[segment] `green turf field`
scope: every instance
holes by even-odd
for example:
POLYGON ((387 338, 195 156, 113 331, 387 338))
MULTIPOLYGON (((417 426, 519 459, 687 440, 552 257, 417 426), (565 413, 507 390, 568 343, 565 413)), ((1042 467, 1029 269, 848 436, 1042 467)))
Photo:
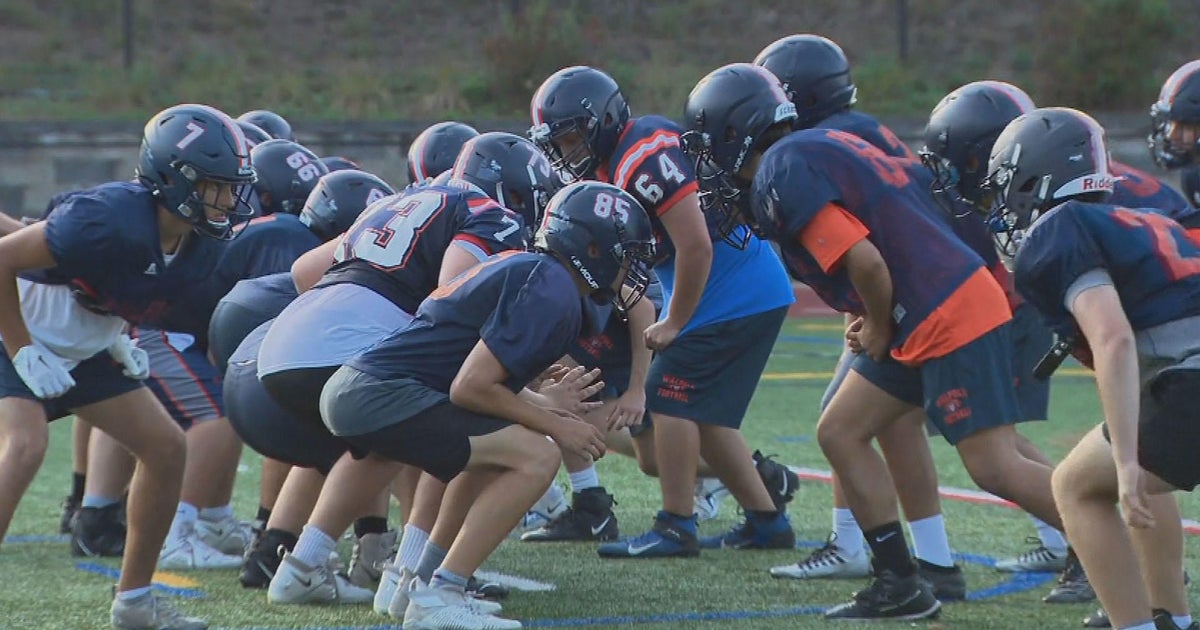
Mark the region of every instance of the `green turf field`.
MULTIPOLYGON (((505 602, 505 615, 523 619, 528 627, 769 629, 822 628, 828 624, 815 614, 818 608, 843 601, 862 581, 805 583, 770 579, 766 568, 798 559, 806 552, 709 551, 696 560, 646 561, 601 561, 590 544, 547 545, 507 542, 484 569, 557 585, 554 592, 517 592, 505 602)), ((113 578, 94 572, 117 566, 115 562, 90 563, 92 571, 80 569, 64 541, 37 537, 56 533, 61 498, 69 489, 69 422, 53 424, 51 450, 42 471, 21 506, 0 559, 4 588, 0 589, 0 628, 28 630, 107 628, 109 588, 113 578)), ((1091 605, 1045 605, 1039 600, 1047 588, 1041 575, 1004 585, 1008 577, 977 562, 1022 551, 1034 531, 1027 518, 1016 510, 947 500, 943 503, 953 548, 973 561, 965 564, 970 590, 1000 594, 945 607, 936 628, 1077 628, 1091 605)), ((821 469, 828 468, 813 437, 818 402, 839 349, 836 321, 831 320, 789 320, 743 427, 751 446, 782 457, 789 464, 821 469)), ((233 570, 163 576, 197 599, 179 602, 188 613, 206 616, 215 628, 312 629, 399 628, 366 608, 280 608, 266 604, 265 592, 241 590, 233 570)), ((1092 380, 1069 365, 1055 381, 1051 423, 1034 423, 1023 430, 1053 458, 1058 460, 1100 416, 1092 380)), ((638 534, 648 527, 659 504, 657 481, 641 476, 633 461, 611 455, 599 464, 602 481, 616 496, 622 534, 638 534)), ((830 527, 830 492, 827 484, 805 483, 790 510, 798 539, 811 543, 824 539, 830 527)), ((252 517, 257 497, 258 457, 247 453, 234 504, 241 517, 252 517)), ((973 488, 953 451, 938 437, 933 444, 944 487, 973 488)), ((703 525, 701 533, 715 533, 731 526, 737 517, 732 500, 727 500, 720 519, 703 525)), ((1183 514, 1194 519, 1200 512, 1200 501, 1184 496, 1183 514)), ((1187 565, 1193 576, 1200 575, 1200 557, 1191 548, 1187 565)))

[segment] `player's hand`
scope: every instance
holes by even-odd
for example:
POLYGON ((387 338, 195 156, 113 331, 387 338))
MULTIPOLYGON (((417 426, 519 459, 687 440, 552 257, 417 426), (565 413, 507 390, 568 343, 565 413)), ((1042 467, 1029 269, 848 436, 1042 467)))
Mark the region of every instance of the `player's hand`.
POLYGON ((605 453, 606 448, 603 435, 598 428, 584 421, 577 416, 559 411, 555 413, 559 416, 559 421, 551 432, 550 436, 561 449, 574 454, 587 457, 594 461, 600 459, 605 453))
POLYGON ((1119 465, 1117 470, 1119 491, 1119 498, 1122 514, 1127 526, 1133 528, 1146 529, 1153 528, 1155 524, 1154 516, 1148 506, 1149 498, 1145 488, 1145 474, 1140 465, 1134 463, 1123 466, 1119 465))
POLYGON ((587 402, 587 400, 601 391, 605 383, 599 378, 601 374, 599 369, 588 370, 580 365, 560 373, 556 380, 543 380, 538 392, 549 399, 554 406, 572 413, 581 415, 601 406, 602 402, 587 402))
POLYGON ((644 388, 631 388, 617 399, 610 412, 608 419, 608 430, 613 431, 636 425, 643 421, 646 400, 644 388))
POLYGON ((75 385, 75 381, 61 359, 49 350, 38 345, 30 344, 20 348, 11 360, 18 374, 33 394, 42 399, 56 398, 64 394, 75 385))
POLYGON ((138 347, 135 341, 126 334, 122 334, 107 350, 112 358, 123 366, 123 374, 131 379, 144 380, 149 376, 149 360, 146 351, 138 347))
POLYGON ((668 318, 650 325, 645 330, 643 334, 645 343, 648 348, 652 350, 659 351, 664 350, 672 344, 679 334, 682 327, 676 325, 668 318))
POLYGON ((847 327, 846 338, 850 349, 855 352, 864 352, 874 360, 881 361, 887 358, 892 336, 890 322, 881 326, 872 324, 867 318, 858 317, 847 327))

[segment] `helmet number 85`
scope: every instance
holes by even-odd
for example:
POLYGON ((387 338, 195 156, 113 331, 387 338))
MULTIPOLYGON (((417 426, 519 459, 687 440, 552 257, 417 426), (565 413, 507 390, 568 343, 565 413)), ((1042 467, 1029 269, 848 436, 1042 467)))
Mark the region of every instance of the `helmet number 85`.
POLYGON ((319 167, 313 162, 302 152, 294 152, 287 157, 286 161, 289 166, 296 170, 297 176, 303 181, 307 182, 319 177, 321 175, 319 167))
POLYGON ((626 200, 607 193, 597 193, 595 200, 594 211, 595 215, 603 219, 606 219, 615 214, 622 223, 628 222, 630 207, 630 203, 626 200))

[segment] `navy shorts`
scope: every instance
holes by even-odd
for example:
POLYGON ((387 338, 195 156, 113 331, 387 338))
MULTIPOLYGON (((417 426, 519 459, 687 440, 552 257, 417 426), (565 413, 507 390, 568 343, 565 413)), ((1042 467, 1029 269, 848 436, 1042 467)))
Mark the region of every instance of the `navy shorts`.
POLYGON ((681 418, 700 423, 739 428, 780 331, 788 309, 784 307, 753 315, 708 325, 686 332, 664 350, 656 354, 647 377, 647 409, 653 413, 681 418))
POLYGON ((137 339, 138 346, 147 352, 150 364, 150 377, 145 382, 179 426, 186 430, 192 427, 195 423, 224 417, 225 413, 220 374, 202 350, 194 343, 181 351, 172 346, 165 330, 135 328, 133 332, 137 339))
POLYGON ((919 367, 906 367, 890 358, 878 363, 863 353, 854 357, 851 368, 872 383, 894 397, 913 406, 924 407, 929 420, 941 435, 952 445, 980 431, 994 427, 1015 424, 1020 414, 1013 386, 1011 351, 1007 322, 945 356, 927 361, 919 367))
POLYGON ((305 424, 318 429, 325 429, 320 410, 320 399, 322 390, 330 378, 341 366, 333 366, 289 369, 265 375, 260 379, 269 395, 285 410, 305 424))
POLYGON ((252 309, 233 302, 222 301, 217 304, 210 321, 208 345, 210 353, 219 372, 224 373, 230 357, 249 333, 266 321, 260 310, 252 309))
POLYGON ((279 406, 267 392, 257 376, 257 363, 253 361, 231 363, 227 368, 223 384, 223 390, 230 422, 235 431, 250 448, 266 457, 304 468, 313 468, 326 475, 334 464, 349 448, 345 442, 329 433, 323 425, 318 428, 299 420, 279 406))
MULTIPOLYGON (((1200 483, 1200 458, 1196 457, 1200 449, 1200 407, 1196 403, 1196 393, 1200 391, 1200 370, 1168 370, 1161 373, 1143 388, 1140 401, 1138 439, 1138 458, 1140 466, 1180 490, 1191 491, 1200 483)), ((1109 440, 1107 425, 1102 425, 1105 439, 1109 440)))
POLYGON ((1054 343, 1054 336, 1051 330, 1043 324, 1035 308, 1027 304, 1021 304, 1015 310, 1010 324, 1013 349, 1012 353, 1015 391, 1020 411, 1019 421, 1045 420, 1048 418, 1050 387, 1050 379, 1039 379, 1034 377, 1033 372, 1038 363, 1054 343))
POLYGON ((124 376, 122 367, 103 351, 77 365, 70 373, 77 383, 62 396, 54 399, 40 400, 29 389, 17 372, 6 351, 0 353, 0 398, 17 397, 41 402, 49 421, 70 415, 73 411, 85 406, 111 399, 142 387, 144 382, 124 376))
POLYGON ((471 454, 470 437, 487 435, 511 426, 511 422, 473 412, 448 402, 447 396, 410 379, 383 380, 351 368, 343 368, 331 377, 322 400, 323 413, 329 423, 351 447, 355 458, 370 453, 418 467, 447 484, 466 468, 471 454))

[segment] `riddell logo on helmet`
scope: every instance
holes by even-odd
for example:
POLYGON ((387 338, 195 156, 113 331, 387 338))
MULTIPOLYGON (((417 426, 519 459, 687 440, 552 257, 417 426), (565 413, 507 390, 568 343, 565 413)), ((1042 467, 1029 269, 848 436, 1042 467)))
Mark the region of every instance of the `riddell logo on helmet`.
POLYGON ((1090 177, 1085 177, 1082 182, 1082 188, 1083 192, 1103 191, 1111 191, 1114 186, 1114 178, 1107 176, 1094 176, 1090 177))

